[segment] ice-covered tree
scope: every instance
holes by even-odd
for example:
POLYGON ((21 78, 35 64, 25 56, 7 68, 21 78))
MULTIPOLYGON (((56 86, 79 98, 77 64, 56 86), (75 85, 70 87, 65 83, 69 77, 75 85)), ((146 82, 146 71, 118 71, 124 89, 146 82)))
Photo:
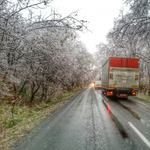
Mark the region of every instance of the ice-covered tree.
POLYGON ((75 17, 77 12, 72 13, 65 17, 63 17, 59 14, 52 10, 50 16, 45 16, 34 14, 34 9, 36 9, 48 7, 52 0, 39 1, 35 1, 35 3, 29 0, 16 0, 14 4, 8 0, 6 1, 2 0, 0 4, 0 72, 0 76, 2 80, 3 86, 0 87, 0 91, 4 98, 8 93, 12 94, 15 93, 22 96, 28 94, 30 97, 30 102, 32 102, 36 96, 39 100, 48 99, 56 92, 60 90, 65 89, 70 90, 76 86, 83 86, 87 83, 89 79, 92 60, 92 56, 87 52, 85 46, 78 40, 76 30, 81 30, 86 27, 85 25, 86 21, 81 20, 77 20, 75 17), (24 11, 29 12, 26 18, 22 15, 24 11))

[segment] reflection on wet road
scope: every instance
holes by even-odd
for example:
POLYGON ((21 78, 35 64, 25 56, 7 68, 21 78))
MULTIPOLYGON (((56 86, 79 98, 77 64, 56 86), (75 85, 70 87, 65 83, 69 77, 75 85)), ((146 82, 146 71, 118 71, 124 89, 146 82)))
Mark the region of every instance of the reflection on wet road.
POLYGON ((150 121, 148 120, 150 117, 150 111, 149 106, 139 103, 135 100, 131 99, 127 100, 118 100, 107 98, 102 95, 100 90, 94 90, 93 88, 89 88, 74 97, 66 104, 51 116, 49 117, 43 122, 37 126, 35 130, 30 133, 29 135, 22 139, 20 141, 13 149, 18 150, 149 150, 150 132, 150 121))

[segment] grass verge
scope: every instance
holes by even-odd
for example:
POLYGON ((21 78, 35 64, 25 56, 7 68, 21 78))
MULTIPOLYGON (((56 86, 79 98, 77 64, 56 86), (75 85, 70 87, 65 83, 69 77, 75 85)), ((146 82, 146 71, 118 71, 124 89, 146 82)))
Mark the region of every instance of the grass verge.
POLYGON ((138 92, 136 96, 138 98, 142 101, 144 101, 150 103, 150 97, 147 95, 143 93, 139 92, 138 92))
POLYGON ((11 146, 13 146, 20 138, 24 136, 28 133, 33 129, 34 129, 36 125, 43 121, 45 119, 55 111, 62 106, 67 102, 68 102, 70 98, 74 96, 83 90, 84 89, 77 89, 71 92, 64 93, 61 97, 52 99, 52 102, 48 103, 49 104, 43 103, 37 104, 31 107, 25 106, 27 105, 21 106, 15 106, 13 120, 11 110, 12 110, 12 106, 5 104, 2 103, 0 106, 0 150, 9 150, 11 146))

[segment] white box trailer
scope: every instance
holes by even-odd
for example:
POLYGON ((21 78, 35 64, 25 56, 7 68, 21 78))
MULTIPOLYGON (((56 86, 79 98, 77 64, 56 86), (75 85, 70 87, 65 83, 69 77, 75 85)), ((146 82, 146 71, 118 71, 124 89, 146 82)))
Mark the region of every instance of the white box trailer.
POLYGON ((102 67, 102 92, 108 96, 116 96, 122 98, 126 98, 130 95, 136 95, 136 91, 138 90, 139 84, 139 59, 137 58, 126 58, 114 57, 110 57, 104 64, 102 67))
POLYGON ((101 89, 102 85, 101 86, 101 82, 102 81, 98 80, 94 82, 94 88, 97 89, 101 89))

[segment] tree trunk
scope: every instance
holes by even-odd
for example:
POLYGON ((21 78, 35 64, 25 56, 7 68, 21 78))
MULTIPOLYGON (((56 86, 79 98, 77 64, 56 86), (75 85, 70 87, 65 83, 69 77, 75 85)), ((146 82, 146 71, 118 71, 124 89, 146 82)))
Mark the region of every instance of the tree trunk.
POLYGON ((27 79, 23 84, 19 92, 19 96, 21 94, 24 88, 28 81, 27 79))
POLYGON ((149 85, 148 90, 148 96, 150 96, 150 77, 149 75, 149 78, 148 87, 149 85))
POLYGON ((33 82, 31 89, 32 87, 31 92, 30 104, 32 102, 33 102, 35 95, 38 91, 40 87, 40 84, 36 86, 38 87, 35 88, 35 83, 33 82))

